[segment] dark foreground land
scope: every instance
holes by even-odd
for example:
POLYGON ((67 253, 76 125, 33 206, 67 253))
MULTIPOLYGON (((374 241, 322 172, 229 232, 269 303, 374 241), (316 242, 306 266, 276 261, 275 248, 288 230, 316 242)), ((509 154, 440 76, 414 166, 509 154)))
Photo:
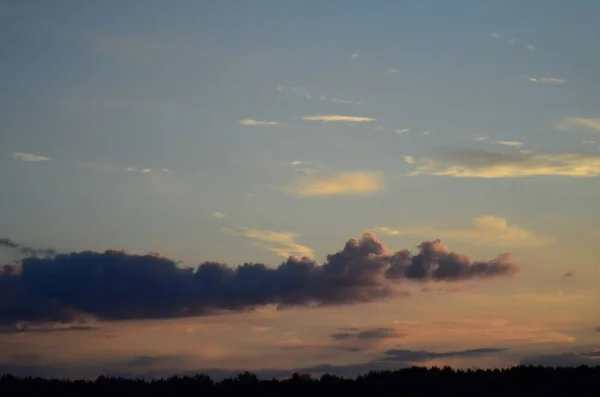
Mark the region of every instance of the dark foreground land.
POLYGON ((219 382, 214 382, 207 376, 201 374, 191 377, 174 377, 149 381, 118 378, 100 377, 94 381, 75 381, 35 378, 18 378, 4 374, 0 379, 0 396, 26 395, 87 396, 188 396, 227 396, 242 395, 273 396, 328 394, 340 395, 407 396, 501 396, 505 397, 528 396, 600 396, 600 367, 583 367, 571 368, 517 367, 501 370, 454 370, 450 368, 422 368, 416 367, 392 371, 371 372, 355 379, 346 379, 326 374, 317 379, 306 375, 295 374, 288 380, 260 380, 253 374, 247 372, 219 382))

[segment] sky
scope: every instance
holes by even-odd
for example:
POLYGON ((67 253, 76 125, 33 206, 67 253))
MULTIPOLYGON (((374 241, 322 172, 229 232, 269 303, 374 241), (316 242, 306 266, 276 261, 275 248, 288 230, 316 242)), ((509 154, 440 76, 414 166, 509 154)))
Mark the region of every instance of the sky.
POLYGON ((521 364, 600 365, 599 283, 600 225, 600 53, 593 51, 600 39, 600 3, 594 0, 513 0, 301 1, 71 1, 3 0, 0 9, 0 275, 0 371, 48 376, 93 377, 103 374, 152 377, 203 371, 219 378, 246 369, 265 377, 288 376, 295 371, 353 376, 366 371, 411 365, 495 368, 521 364))

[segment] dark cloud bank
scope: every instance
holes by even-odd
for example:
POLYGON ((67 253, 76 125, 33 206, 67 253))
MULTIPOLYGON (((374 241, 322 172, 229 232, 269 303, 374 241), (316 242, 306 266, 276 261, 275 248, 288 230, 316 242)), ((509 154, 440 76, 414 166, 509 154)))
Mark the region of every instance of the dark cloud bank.
MULTIPOLYGON (((100 252, 87 251, 53 255, 49 257, 30 256, 23 259, 16 265, 5 265, 0 275, 0 324, 13 324, 17 322, 70 322, 82 320, 89 316, 99 319, 131 319, 179 317, 210 314, 216 311, 249 309, 261 305, 274 304, 283 307, 306 305, 332 305, 376 301, 395 294, 394 284, 407 281, 417 282, 456 281, 513 275, 519 269, 506 253, 490 261, 473 261, 468 256, 447 250, 440 240, 426 241, 419 245, 416 255, 404 249, 391 254, 374 234, 366 233, 359 239, 349 239, 342 250, 327 256, 325 263, 321 265, 308 258, 291 257, 276 268, 249 263, 236 267, 214 262, 204 262, 196 269, 179 267, 175 261, 156 254, 135 255, 115 250, 100 252)), ((4 238, 1 244, 6 247, 23 250, 22 246, 4 238)))
MULTIPOLYGON (((95 363, 89 361, 81 365, 65 367, 40 364, 41 357, 35 356, 18 356, 10 363, 0 364, 0 374, 9 373, 18 376, 38 376, 47 377, 86 378, 93 379, 100 375, 130 378, 151 379, 171 376, 175 374, 183 376, 201 373, 208 375, 217 380, 232 377, 245 371, 241 369, 197 368, 189 369, 194 366, 187 357, 169 356, 137 356, 121 361, 95 363)), ((370 371, 389 370, 410 367, 414 365, 421 365, 435 359, 452 358, 472 358, 499 355, 507 350, 503 348, 480 348, 474 349, 443 352, 403 350, 392 349, 382 352, 381 357, 373 360, 343 365, 320 364, 307 367, 282 369, 272 368, 265 368, 252 370, 259 378, 266 379, 290 377, 294 373, 306 373, 314 375, 321 375, 326 373, 353 378, 359 375, 364 375, 370 371)))

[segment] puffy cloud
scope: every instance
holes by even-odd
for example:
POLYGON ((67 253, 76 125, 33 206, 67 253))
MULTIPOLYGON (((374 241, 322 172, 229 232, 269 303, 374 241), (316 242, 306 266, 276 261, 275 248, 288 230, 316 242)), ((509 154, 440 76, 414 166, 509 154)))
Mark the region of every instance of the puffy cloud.
POLYGON ((212 216, 216 218, 225 218, 226 216, 226 214, 217 211, 217 212, 212 213, 212 216))
POLYGON ((305 197, 347 195, 371 195, 383 190, 384 186, 383 179, 383 175, 379 172, 340 172, 327 175, 311 175, 298 178, 291 184, 280 187, 282 191, 290 195, 300 197, 305 197))
POLYGON ((252 126, 271 125, 277 125, 278 123, 279 122, 271 121, 263 121, 251 119, 244 119, 240 121, 240 124, 247 126, 252 126))
POLYGON ((38 162, 49 161, 53 158, 33 154, 20 152, 14 152, 11 157, 15 160, 29 162, 38 162))
POLYGON ((469 227, 457 228, 441 228, 425 227, 401 229, 397 230, 387 227, 376 227, 375 229, 385 234, 392 236, 410 235, 427 236, 435 235, 441 238, 445 238, 465 241, 477 244, 495 246, 504 246, 509 245, 514 247, 539 246, 547 245, 553 242, 554 238, 544 235, 538 235, 516 224, 509 224, 506 218, 489 215, 475 218, 469 227))
POLYGON ((377 121, 376 119, 367 117, 348 116, 342 115, 314 115, 310 116, 305 116, 301 119, 308 121, 313 121, 336 122, 347 122, 351 123, 370 122, 377 121))
MULTIPOLYGON (((100 252, 85 251, 57 255, 51 258, 23 258, 20 273, 3 272, 0 276, 0 323, 9 324, 20 322, 62 322, 85 321, 91 318, 107 319, 163 318, 202 315, 225 310, 242 310, 270 304, 286 307, 305 305, 336 305, 375 301, 395 294, 394 281, 410 280, 417 282, 455 281, 513 275, 519 267, 508 260, 508 255, 503 255, 490 261, 473 261, 466 255, 447 250, 440 240, 426 241, 419 245, 419 252, 413 255, 406 250, 390 253, 384 244, 372 233, 365 233, 361 237, 348 240, 342 250, 328 256, 324 264, 320 265, 308 258, 290 257, 275 269, 261 264, 246 263, 236 268, 214 262, 204 262, 196 269, 178 267, 175 261, 157 254, 135 255, 115 250, 100 252)), ((264 241, 278 240, 279 236, 261 236, 248 229, 241 231, 264 241)))
POLYGON ((426 158, 414 159, 414 169, 409 175, 423 175, 446 176, 464 178, 497 178, 547 176, 592 177, 600 174, 600 155, 569 153, 544 154, 518 153, 507 154, 482 150, 465 149, 447 153, 438 159, 430 159, 426 158))

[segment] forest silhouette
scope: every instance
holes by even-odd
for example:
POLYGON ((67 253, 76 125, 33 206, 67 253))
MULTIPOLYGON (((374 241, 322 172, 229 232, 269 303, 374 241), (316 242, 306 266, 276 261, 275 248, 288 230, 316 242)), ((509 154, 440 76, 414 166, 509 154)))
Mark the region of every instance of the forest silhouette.
POLYGON ((308 393, 374 393, 378 395, 411 396, 500 396, 508 397, 523 396, 600 396, 600 367, 559 367, 519 366, 504 369, 458 370, 448 367, 438 368, 411 367, 393 371, 373 371, 353 379, 327 374, 314 378, 307 374, 294 373, 289 379, 260 380, 256 374, 245 372, 218 382, 213 381, 209 376, 201 374, 183 377, 175 376, 164 379, 144 380, 101 376, 94 380, 73 380, 36 378, 30 377, 20 378, 7 374, 0 377, 0 396, 53 394, 63 396, 103 396, 115 393, 124 393, 145 396, 213 396, 258 393, 262 396, 302 395, 308 393))

